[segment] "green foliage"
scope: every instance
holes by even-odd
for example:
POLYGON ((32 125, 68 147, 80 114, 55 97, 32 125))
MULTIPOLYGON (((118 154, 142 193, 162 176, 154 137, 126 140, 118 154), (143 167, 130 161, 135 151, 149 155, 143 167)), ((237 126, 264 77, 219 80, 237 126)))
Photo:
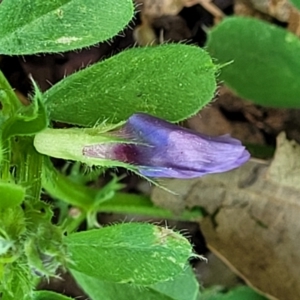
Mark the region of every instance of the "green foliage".
POLYGON ((45 93, 46 104, 50 112, 52 119, 66 123, 76 124, 86 126, 93 126, 98 122, 108 120, 112 123, 117 123, 125 120, 135 112, 145 112, 174 122, 185 119, 194 114, 209 102, 213 97, 216 86, 215 78, 216 68, 208 54, 201 48, 178 44, 155 47, 136 48, 125 51, 104 61, 94 65, 70 76, 55 85, 45 93))
POLYGON ((14 206, 16 207, 1 208, 0 213, 1 225, 1 229, 0 233, 1 241, 0 254, 6 256, 2 256, 0 261, 4 262, 9 261, 14 261, 18 255, 17 246, 21 241, 22 237, 25 232, 25 219, 23 210, 18 206, 14 206))
POLYGON ((42 95, 34 83, 35 93, 32 102, 29 106, 23 106, 18 109, 7 121, 3 123, 2 128, 3 128, 2 135, 3 139, 13 136, 29 136, 34 134, 47 128, 49 122, 47 113, 43 102, 42 95))
MULTIPOLYGON (((49 222, 50 220, 42 216, 42 220, 39 211, 34 212, 30 209, 23 209, 19 206, 12 207, 0 210, 0 218, 1 222, 0 233, 0 291, 4 295, 3 299, 22 299, 26 296, 30 296, 35 285, 36 276, 34 272, 38 271, 34 262, 43 261, 52 245, 59 242, 59 247, 63 247, 63 243, 56 240, 52 234, 50 239, 48 238, 52 228, 57 228, 49 222), (41 227, 45 229, 48 235, 40 236, 41 227), (36 255, 32 255, 32 249, 37 249, 36 255), (39 224, 38 228, 35 224, 39 224)), ((52 253, 53 261, 48 260, 45 266, 45 270, 49 271, 49 263, 53 266, 53 263, 61 253, 56 246, 52 253)), ((47 273, 43 272, 42 275, 47 273)))
POLYGON ((202 215, 201 211, 196 209, 192 211, 186 210, 179 216, 175 216, 171 211, 155 206, 150 200, 148 196, 124 193, 117 191, 124 186, 118 184, 118 178, 115 178, 101 190, 96 190, 83 185, 78 184, 76 178, 59 173, 53 166, 48 158, 44 164, 44 168, 42 178, 43 186, 48 193, 50 195, 55 199, 63 201, 71 205, 81 208, 83 212, 111 212, 127 214, 134 214, 171 219, 175 218, 183 220, 191 221, 199 219, 202 215))
POLYGON ((133 17, 133 4, 131 0, 53 0, 49 1, 37 0, 3 0, 0 9, 0 18, 1 22, 0 33, 0 54, 15 55, 20 55, 49 52, 59 52, 72 50, 89 46, 108 39, 120 32, 133 17))
MULTIPOLYGON (((194 114, 212 99, 216 86, 215 75, 217 68, 205 51, 193 46, 179 45, 166 45, 155 48, 134 48, 67 77, 42 94, 33 81, 33 96, 29 105, 22 104, 2 73, 0 72, 0 261, 0 293, 3 300, 21 299, 30 300, 66 300, 71 298, 49 291, 34 291, 41 279, 58 276, 57 269, 70 271, 81 287, 94 299, 125 299, 197 300, 198 294, 198 284, 192 271, 187 265, 188 259, 193 255, 190 243, 181 235, 169 229, 147 224, 128 223, 78 233, 74 233, 82 222, 86 220, 88 230, 97 227, 97 212, 120 212, 174 218, 170 211, 155 207, 146 196, 130 195, 119 191, 123 186, 116 175, 101 189, 88 187, 86 183, 96 180, 101 172, 98 168, 92 177, 84 176, 81 171, 60 173, 51 163, 49 156, 108 167, 119 166, 136 172, 134 167, 127 164, 84 160, 81 149, 88 142, 111 142, 112 136, 108 137, 107 132, 119 126, 133 113, 145 112, 173 121, 182 120, 194 114), (71 128, 67 130, 48 128, 52 120, 92 127, 99 122, 104 122, 101 126, 90 128, 71 128), (54 199, 52 204, 41 200, 42 187, 54 199), (58 222, 53 225, 54 207, 58 210, 58 222), (104 123, 108 119, 112 125, 104 123)), ((109 39, 122 30, 133 16, 133 2, 129 0, 55 0, 51 1, 31 0, 3 0, 0 5, 0 54, 19 55, 42 53, 57 53, 90 46, 109 39)), ((179 218, 189 220, 199 217, 200 211, 186 212, 179 218)), ((113 141, 121 141, 117 136, 113 141)))
POLYGON ((298 0, 289 0, 289 2, 291 2, 296 8, 300 10, 300 1, 298 0))
POLYGON ((0 111, 0 120, 1 124, 5 121, 7 117, 12 116, 18 109, 22 108, 22 106, 19 100, 11 87, 2 72, 0 72, 0 102, 2 106, 1 110, 0 111))
POLYGON ((155 291, 159 294, 161 298, 156 299, 164 299, 163 297, 169 297, 165 299, 179 300, 194 300, 198 299, 199 295, 199 288, 198 283, 194 275, 193 270, 188 266, 184 271, 172 279, 166 282, 160 282, 153 285, 148 288, 155 291))
POLYGON ((300 79, 300 62, 299 58, 300 46, 300 42, 298 37, 287 31, 274 25, 255 19, 239 17, 233 17, 226 19, 217 26, 210 32, 208 41, 207 48, 212 57, 216 58, 219 64, 233 62, 223 68, 221 74, 220 78, 239 95, 258 104, 270 106, 300 108, 300 87, 297 83, 300 79))
POLYGON ((73 269, 73 276, 80 276, 80 282, 81 286, 85 291, 93 300, 114 299, 123 300, 134 299, 157 300, 194 300, 198 299, 199 287, 191 268, 186 268, 184 271, 176 276, 171 280, 147 286, 141 286, 133 284, 104 282, 92 277, 82 274, 78 274, 73 269))
POLYGON ((22 186, 7 182, 1 182, 0 180, 1 201, 0 199, 0 209, 17 206, 21 204, 23 201, 25 197, 25 190, 22 186))
POLYGON ((67 258, 66 250, 63 241, 63 234, 60 228, 51 224, 45 221, 46 218, 42 217, 42 221, 37 219, 41 216, 34 216, 33 221, 39 221, 39 227, 35 229, 28 228, 28 236, 25 242, 25 246, 24 248, 28 263, 33 272, 42 276, 48 277, 53 276, 58 268, 63 265, 67 258))
POLYGON ((57 293, 50 291, 35 291, 33 294, 32 300, 71 300, 74 298, 67 297, 57 293))
POLYGON ((182 272, 186 264, 187 259, 191 258, 192 252, 191 246, 187 240, 179 234, 167 229, 148 224, 130 223, 126 223, 103 228, 98 230, 93 230, 73 234, 66 238, 66 243, 73 262, 68 265, 70 270, 79 283, 81 279, 80 275, 93 277, 98 280, 119 283, 133 283, 139 285, 149 285, 161 281, 169 280, 182 272))
POLYGON ((142 215, 161 218, 166 219, 173 219, 185 221, 195 221, 200 219, 203 215, 200 209, 189 210, 185 210, 180 216, 176 215, 170 211, 156 206, 150 201, 149 197, 142 195, 123 193, 118 192, 108 201, 100 204, 99 209, 103 212, 110 212, 121 213, 142 215))
POLYGON ((202 294, 201 299, 202 300, 268 300, 264 296, 260 295, 250 288, 245 286, 241 286, 235 288, 224 294, 213 290, 210 291, 208 290, 202 294))

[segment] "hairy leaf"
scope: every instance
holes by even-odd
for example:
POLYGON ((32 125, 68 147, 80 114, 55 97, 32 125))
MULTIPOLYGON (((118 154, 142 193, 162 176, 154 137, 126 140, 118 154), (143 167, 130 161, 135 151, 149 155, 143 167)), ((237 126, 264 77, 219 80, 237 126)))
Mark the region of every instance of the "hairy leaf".
POLYGON ((145 112, 175 122, 186 118, 194 114, 210 101, 213 97, 216 86, 215 75, 216 67, 207 53, 199 47, 176 44, 157 47, 136 48, 125 51, 113 57, 74 74, 59 82, 45 93, 46 103, 52 119, 63 122, 88 126, 93 126, 96 122, 108 120, 112 122, 124 121, 132 114, 138 112, 145 112))
POLYGON ((133 283, 139 285, 148 285, 173 278, 184 270, 187 261, 192 253, 191 245, 183 236, 168 229, 148 224, 130 223, 126 223, 103 228, 98 230, 93 230, 73 234, 67 237, 66 241, 73 263, 69 264, 69 268, 71 272, 75 271, 75 274, 81 273, 99 280, 118 283, 133 283))
POLYGON ((122 30, 131 19, 133 15, 133 4, 131 0, 53 0, 49 1, 37 0, 3 0, 0 6, 0 18, 1 22, 0 33, 0 54, 13 55, 19 55, 49 52, 59 52, 72 50, 89 46, 108 39, 112 37, 122 30))
POLYGON ((196 300, 198 295, 198 284, 191 268, 187 268, 184 272, 179 274, 171 280, 144 287, 133 284, 124 284, 101 281, 95 278, 73 270, 72 273, 76 280, 84 290, 93 300, 112 299, 124 300, 133 299, 156 300, 196 300))
POLYGON ((300 86, 298 83, 300 80, 300 61, 299 57, 300 47, 300 42, 298 37, 283 29, 265 22, 254 19, 238 17, 232 17, 224 20, 221 24, 217 26, 210 32, 207 47, 209 53, 221 63, 233 62, 229 65, 224 67, 221 73, 221 77, 228 86, 241 96, 261 105, 284 107, 300 107, 300 86))

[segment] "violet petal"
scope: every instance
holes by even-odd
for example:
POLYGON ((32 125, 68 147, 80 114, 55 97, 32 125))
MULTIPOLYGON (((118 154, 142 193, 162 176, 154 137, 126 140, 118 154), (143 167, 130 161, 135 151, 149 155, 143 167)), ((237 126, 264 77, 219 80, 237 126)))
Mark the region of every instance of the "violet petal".
POLYGON ((241 142, 227 135, 216 137, 210 137, 170 123, 163 120, 143 113, 132 115, 121 129, 116 133, 120 136, 135 143, 131 144, 116 143, 108 146, 104 144, 100 146, 104 150, 100 153, 92 153, 91 148, 86 155, 89 156, 117 160, 135 165, 138 167, 140 173, 145 176, 154 177, 191 178, 202 176, 206 174, 225 172, 238 167, 244 163, 250 158, 250 154, 241 143, 241 142))

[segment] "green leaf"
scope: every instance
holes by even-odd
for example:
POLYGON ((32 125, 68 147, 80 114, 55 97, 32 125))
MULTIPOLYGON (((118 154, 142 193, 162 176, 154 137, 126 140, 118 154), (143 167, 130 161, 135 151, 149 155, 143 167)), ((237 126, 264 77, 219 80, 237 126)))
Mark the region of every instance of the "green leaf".
POLYGON ((300 61, 299 57, 300 47, 300 42, 298 37, 283 29, 256 19, 236 17, 226 19, 210 32, 207 47, 212 57, 217 58, 217 61, 221 64, 233 61, 233 63, 223 68, 220 76, 223 81, 239 95, 261 105, 300 108, 300 86, 298 83, 300 80, 300 61))
POLYGON ((186 118, 196 113, 213 98, 216 86, 215 77, 216 67, 207 53, 198 47, 177 44, 154 47, 136 48, 128 50, 74 74, 61 81, 45 92, 46 103, 52 119, 63 122, 88 126, 92 126, 96 123, 108 120, 112 123, 126 120, 132 114, 138 112, 145 112, 175 122, 186 118))
POLYGON ((219 292, 213 291, 215 290, 204 292, 201 296, 201 300, 252 300, 268 300, 265 297, 257 293, 249 287, 245 286, 241 286, 231 290, 225 294, 219 292))
POLYGON ((171 280, 146 287, 132 284, 124 284, 101 281, 82 273, 77 272, 73 270, 73 274, 76 280, 88 295, 94 300, 112 299, 125 300, 132 299, 155 300, 196 300, 198 293, 198 284, 192 271, 191 268, 187 268, 184 272, 178 275, 171 280))
POLYGON ((8 117, 14 115, 16 111, 22 107, 22 105, 20 101, 14 92, 12 87, 10 85, 2 72, 0 70, 0 101, 1 105, 0 116, 0 124, 8 117))
POLYGON ((173 219, 187 221, 193 221, 198 220, 203 216, 200 209, 186 210, 185 209, 181 215, 176 215, 172 212, 170 210, 164 209, 154 205, 151 201, 149 197, 142 195, 132 194, 117 192, 114 197, 113 197, 108 201, 100 204, 98 210, 102 212, 115 213, 132 214, 148 216, 159 218, 168 219, 173 219))
POLYGON ((300 0, 289 0, 289 2, 293 4, 299 11, 300 9, 300 0))
POLYGON ((19 185, 17 185, 13 183, 5 182, 1 182, 0 180, 0 196, 1 194, 0 203, 0 209, 17 206, 21 204, 23 201, 25 197, 25 188, 19 185))
POLYGON ((199 288, 198 283, 192 270, 189 266, 185 271, 180 274, 173 279, 165 282, 160 282, 153 285, 149 288, 158 292, 162 295, 167 295, 170 299, 175 300, 196 300, 199 294, 199 288))
POLYGON ((67 297, 61 294, 55 293, 57 292, 42 290, 44 291, 35 291, 31 300, 71 300, 74 298, 67 297))
POLYGON ((67 51, 85 47, 111 38, 123 29, 133 16, 133 2, 130 0, 55 0, 48 1, 40 0, 3 0, 0 9, 0 18, 1 22, 0 33, 0 54, 13 55, 20 55, 49 52, 56 52, 67 51))
POLYGON ((56 271, 64 264, 67 257, 66 247, 64 245, 62 241, 62 236, 63 234, 61 228, 54 225, 48 223, 48 220, 43 220, 38 216, 27 214, 26 216, 31 217, 30 221, 35 224, 39 224, 34 229, 32 233, 32 237, 28 238, 25 243, 24 249, 28 262, 29 268, 41 276, 44 276, 48 278, 56 275, 56 271))
MULTIPOLYGON (((5 275, 1 279, 0 288, 1 296, 1 300, 9 300, 22 299, 31 300, 31 296, 32 292, 35 287, 36 281, 32 274, 30 270, 26 265, 26 261, 22 257, 16 262, 12 263, 4 264, 4 268, 3 272, 5 275)), ((0 264, 0 268, 2 267, 0 264)))
POLYGON ((0 229, 1 233, 0 238, 0 257, 1 255, 0 264, 0 282, 3 274, 1 271, 1 263, 7 263, 12 262, 18 258, 20 254, 18 252, 18 244, 24 233, 26 229, 26 223, 23 209, 19 206, 3 208, 0 209, 1 228, 0 229), (9 254, 5 256, 3 254, 9 254))
POLYGON ((6 122, 2 124, 3 131, 2 136, 4 139, 13 136, 28 136, 33 135, 40 131, 47 128, 49 122, 47 113, 43 102, 42 95, 34 82, 35 94, 32 100, 32 103, 28 106, 23 106, 9 118, 6 122))
MULTIPOLYGON (((95 207, 99 191, 73 181, 68 177, 62 174, 55 169, 48 158, 44 160, 42 179, 43 188, 55 199, 58 199, 86 211, 93 209, 99 212, 111 212, 127 214, 133 214, 172 219, 192 221, 198 220, 203 215, 200 209, 186 210, 180 216, 174 215, 171 211, 155 206, 147 196, 117 192, 112 197, 109 201, 106 201, 95 207)), ((114 192, 114 188, 111 192, 114 192)))
POLYGON ((66 243, 73 263, 68 266, 72 273, 81 273, 99 280, 118 283, 133 283, 139 285, 148 285, 163 281, 169 280, 182 272, 185 266, 187 261, 192 255, 192 249, 190 244, 183 236, 168 229, 148 224, 132 223, 120 224, 100 229, 72 234, 66 238, 66 243))
POLYGON ((51 196, 55 199, 58 199, 66 202, 74 206, 81 208, 85 211, 92 207, 95 201, 97 191, 80 184, 74 182, 64 175, 58 172, 54 167, 51 162, 49 158, 45 158, 43 166, 42 179, 42 183, 43 187, 47 192, 51 196))

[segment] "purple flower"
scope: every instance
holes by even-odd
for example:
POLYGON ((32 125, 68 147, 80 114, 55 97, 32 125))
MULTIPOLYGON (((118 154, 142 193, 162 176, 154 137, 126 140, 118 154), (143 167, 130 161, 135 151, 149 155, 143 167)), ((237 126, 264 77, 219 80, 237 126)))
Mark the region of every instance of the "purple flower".
POLYGON ((121 138, 127 142, 102 143, 95 145, 84 146, 83 153, 85 156, 103 159, 115 160, 136 166, 141 174, 145 176, 152 177, 193 178, 207 174, 224 172, 238 167, 244 163, 250 158, 250 154, 241 143, 241 142, 227 135, 216 137, 210 137, 170 123, 156 117, 140 113, 131 116, 123 127, 112 134, 121 138))

